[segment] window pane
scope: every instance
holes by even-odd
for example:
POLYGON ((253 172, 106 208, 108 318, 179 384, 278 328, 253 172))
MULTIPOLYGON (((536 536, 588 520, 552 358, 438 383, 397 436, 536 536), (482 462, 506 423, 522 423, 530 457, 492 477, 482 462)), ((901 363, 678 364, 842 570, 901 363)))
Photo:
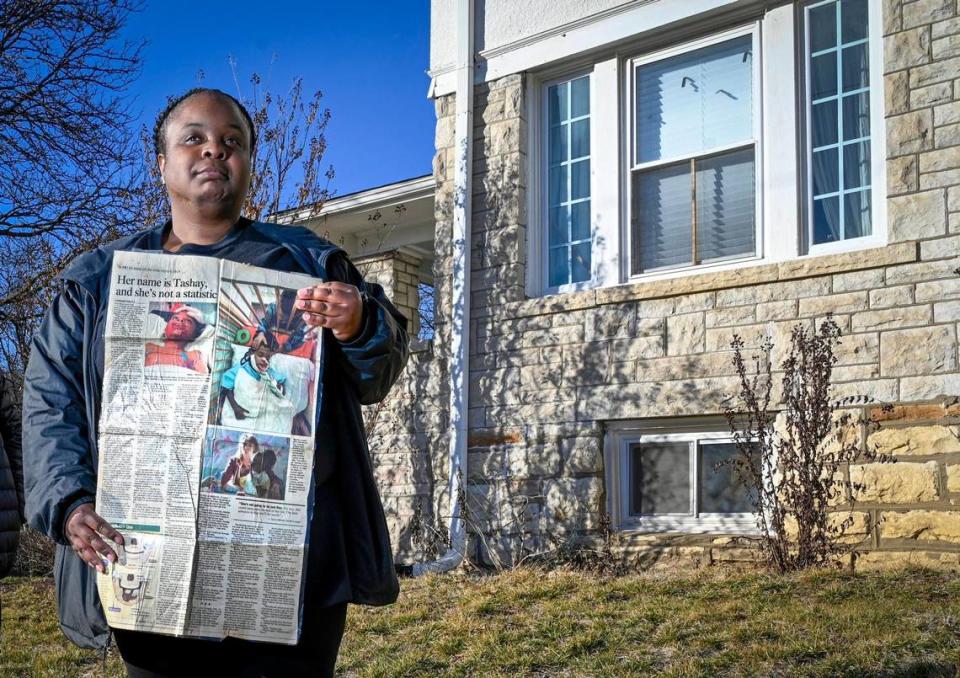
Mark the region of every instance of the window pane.
POLYGON ((867 43, 862 43, 855 46, 844 48, 842 52, 842 87, 844 91, 851 91, 869 86, 869 72, 868 49, 867 43))
POLYGON ((589 118, 571 123, 571 129, 572 147, 571 158, 580 158, 590 156, 590 135, 589 118))
POLYGON ((569 201, 567 186, 568 167, 564 165, 550 167, 549 176, 549 205, 557 205, 569 201))
POLYGON ((851 238, 860 237, 871 234, 870 217, 870 197, 869 190, 844 194, 844 238, 851 238))
POLYGON ((837 95, 837 52, 830 52, 811 58, 811 96, 814 100, 829 96, 837 95))
POLYGON ((870 133, 869 106, 869 95, 865 93, 842 97, 843 129, 843 139, 848 140, 869 137, 870 133))
POLYGON ((571 240, 576 241, 589 239, 591 231, 590 224, 590 200, 574 203, 571 207, 571 240))
POLYGON ((839 188, 839 167, 838 152, 836 147, 813 153, 813 192, 814 196, 837 192, 839 188))
POLYGON ((755 249, 755 188, 754 149, 750 148, 701 160, 696 162, 697 226, 698 251, 700 262, 753 253, 755 249))
POLYGON ((658 442, 631 446, 631 515, 691 514, 690 473, 690 455, 688 443, 658 442))
POLYGON ((572 163, 571 168, 572 187, 571 190, 571 199, 576 200, 590 197, 590 161, 588 159, 572 163))
POLYGON ((814 244, 819 244, 838 241, 840 236, 839 198, 834 196, 829 198, 817 199, 813 200, 813 216, 814 244))
POLYGON ((559 162, 567 158, 568 154, 567 144, 568 130, 568 126, 565 124, 556 126, 550 128, 549 137, 549 155, 552 161, 559 162))
POLYGON ((843 146, 843 159, 844 189, 852 189, 870 186, 870 148, 868 143, 855 143, 843 146))
POLYGON ((569 248, 564 246, 549 249, 549 286, 557 286, 567 284, 569 280, 568 264, 569 260, 569 248))
POLYGON ((868 13, 866 0, 843 0, 840 10, 841 14, 841 39, 845 43, 857 40, 866 39, 868 34, 868 13))
POLYGON ((585 76, 572 81, 571 84, 571 117, 579 117, 589 115, 590 111, 589 104, 589 78, 585 76))
POLYGON ((548 112, 551 124, 556 124, 564 120, 568 119, 568 83, 561 83, 548 88, 548 112))
POLYGON ((837 42, 836 28, 837 22, 835 2, 811 8, 809 12, 809 30, 811 51, 816 52, 836 46, 837 42))
POLYGON ((814 148, 837 143, 838 139, 838 102, 834 99, 813 105, 811 124, 812 143, 814 148))
POLYGON ((418 338, 427 341, 434 339, 436 325, 435 322, 435 303, 436 297, 434 285, 427 283, 421 282, 417 284, 418 292, 418 307, 419 325, 418 338))
POLYGON ((692 212, 690 166, 688 161, 656 169, 633 173, 633 197, 632 272, 636 274, 651 269, 692 263, 692 212))
POLYGON ((550 208, 549 213, 549 246, 554 246, 565 243, 569 241, 569 230, 570 208, 565 205, 558 207, 550 208))
POLYGON ((572 269, 571 282, 582 282, 590 279, 591 275, 591 243, 588 241, 582 243, 574 244, 571 249, 572 259, 571 257, 572 269))
POLYGON ((735 39, 641 66, 636 69, 635 96, 636 162, 641 163, 674 157, 747 140, 753 138, 752 95, 752 36, 744 36, 735 39))
MULTIPOLYGON (((700 513, 754 513, 754 503, 756 499, 756 491, 740 482, 734 465, 727 462, 738 459, 739 451, 734 443, 702 443, 700 447, 699 490, 698 508, 700 513)), ((759 452, 755 451, 754 460, 758 458, 759 452)))

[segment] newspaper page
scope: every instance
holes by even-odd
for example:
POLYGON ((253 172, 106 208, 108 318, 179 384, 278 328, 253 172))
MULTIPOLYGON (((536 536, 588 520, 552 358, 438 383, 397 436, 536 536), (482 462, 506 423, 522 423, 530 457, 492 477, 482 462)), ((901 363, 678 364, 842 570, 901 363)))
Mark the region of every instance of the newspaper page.
POLYGON ((119 560, 98 576, 98 592, 111 627, 182 636, 245 639, 295 644, 298 637, 307 535, 311 516, 311 484, 322 343, 319 330, 308 327, 294 306, 297 290, 321 282, 312 278, 205 257, 117 251, 114 256, 106 331, 103 398, 100 422, 97 511, 125 536, 119 560))

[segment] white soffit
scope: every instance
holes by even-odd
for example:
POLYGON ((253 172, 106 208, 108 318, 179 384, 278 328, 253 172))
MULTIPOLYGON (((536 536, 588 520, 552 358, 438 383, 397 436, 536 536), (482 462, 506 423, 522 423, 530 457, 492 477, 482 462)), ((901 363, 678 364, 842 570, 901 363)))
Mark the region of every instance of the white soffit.
MULTIPOLYGON (((580 20, 479 53, 474 83, 492 81, 511 74, 531 70, 585 52, 637 37, 641 35, 719 8, 756 6, 763 3, 756 0, 648 0, 642 3, 616 7, 591 15, 580 20)), ((431 72, 430 96, 434 98, 455 92, 455 71, 452 65, 431 72)))

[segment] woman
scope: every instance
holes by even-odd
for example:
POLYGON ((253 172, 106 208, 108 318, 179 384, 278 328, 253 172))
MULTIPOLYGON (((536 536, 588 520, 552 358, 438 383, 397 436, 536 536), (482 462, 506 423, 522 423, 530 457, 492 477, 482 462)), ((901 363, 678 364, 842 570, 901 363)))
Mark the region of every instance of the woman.
POLYGON ((158 118, 154 137, 159 167, 167 190, 172 216, 168 222, 81 255, 62 275, 63 285, 34 340, 26 376, 24 446, 32 452, 25 462, 28 516, 32 525, 48 534, 60 545, 55 569, 61 627, 71 640, 85 647, 104 647, 110 636, 96 595, 94 569, 102 571, 101 557, 116 562, 115 546, 123 543, 123 536, 93 510, 97 475, 96 433, 102 387, 104 335, 112 255, 120 249, 210 256, 314 276, 327 282, 299 291, 296 305, 308 326, 325 328, 322 397, 315 426, 314 489, 300 641, 295 647, 227 639, 223 643, 117 630, 113 636, 131 676, 179 675, 196 655, 222 670, 261 675, 332 675, 345 620, 346 603, 389 604, 398 594, 385 520, 367 454, 360 405, 382 400, 406 361, 406 321, 387 300, 379 286, 365 283, 342 251, 304 229, 279 227, 239 217, 250 182, 251 155, 256 141, 254 124, 241 104, 222 91, 195 89, 172 101, 158 118))
POLYGON ((239 445, 237 454, 230 459, 220 477, 220 486, 222 491, 230 493, 242 493, 252 495, 257 495, 252 476, 255 456, 259 454, 259 443, 253 435, 244 435, 239 445))

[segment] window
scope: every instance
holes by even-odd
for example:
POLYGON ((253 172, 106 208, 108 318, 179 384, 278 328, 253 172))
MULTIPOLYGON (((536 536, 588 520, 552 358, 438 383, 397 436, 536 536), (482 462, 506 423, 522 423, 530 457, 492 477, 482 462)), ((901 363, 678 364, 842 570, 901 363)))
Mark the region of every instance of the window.
POLYGON ((435 289, 433 285, 422 281, 417 284, 418 294, 418 311, 419 325, 417 339, 424 341, 428 341, 433 340, 435 333, 435 289))
POLYGON ((547 175, 546 210, 548 225, 547 259, 548 287, 555 288, 586 281, 591 278, 591 262, 590 119, 590 77, 586 75, 547 85, 545 100, 545 141, 547 175))
POLYGON ((534 121, 528 152, 531 162, 528 242, 528 294, 534 296, 739 268, 821 254, 880 246, 886 244, 886 210, 876 208, 885 201, 882 8, 881 0, 807 0, 765 6, 757 20, 716 31, 692 9, 680 36, 699 29, 702 35, 690 41, 671 40, 668 33, 639 35, 635 44, 599 45, 591 55, 566 58, 559 46, 553 63, 531 78, 529 120, 534 121), (650 50, 651 41, 663 41, 667 48, 650 50))
POLYGON ((756 165, 757 142, 754 87, 754 34, 750 33, 664 58, 636 60, 633 65, 633 143, 630 173, 631 207, 630 211, 631 275, 756 255, 757 250, 756 165))
POLYGON ((871 172, 870 53, 867 0, 830 0, 805 7, 805 56, 806 86, 808 214, 808 242, 814 246, 871 235, 871 172))
POLYGON ((667 429, 619 424, 611 427, 608 446, 613 474, 608 485, 614 500, 613 513, 620 528, 645 531, 750 532, 756 529, 754 509, 755 492, 741 483, 732 462, 739 453, 729 433, 707 424, 695 430, 679 428, 667 429))

